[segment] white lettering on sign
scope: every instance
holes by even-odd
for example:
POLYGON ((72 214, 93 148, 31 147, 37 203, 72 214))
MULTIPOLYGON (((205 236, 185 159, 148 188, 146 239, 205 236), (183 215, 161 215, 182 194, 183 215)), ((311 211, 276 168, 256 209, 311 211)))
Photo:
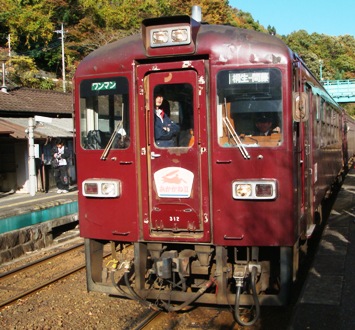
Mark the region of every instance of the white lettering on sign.
POLYGON ((230 73, 229 76, 229 83, 232 84, 239 84, 268 83, 270 82, 270 77, 269 72, 249 72, 245 73, 230 73))

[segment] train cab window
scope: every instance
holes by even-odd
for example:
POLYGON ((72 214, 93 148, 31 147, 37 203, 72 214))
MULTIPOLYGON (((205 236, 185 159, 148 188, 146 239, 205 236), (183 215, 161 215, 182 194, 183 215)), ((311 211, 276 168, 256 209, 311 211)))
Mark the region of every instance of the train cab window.
POLYGON ((250 69, 228 70, 219 72, 217 79, 217 121, 218 143, 223 147, 234 147, 242 143, 245 147, 272 147, 279 146, 282 142, 282 100, 281 71, 275 68, 268 69, 250 69))
POLYGON ((117 77, 104 79, 86 80, 82 81, 80 85, 80 132, 81 144, 84 149, 103 149, 107 148, 114 149, 125 149, 129 147, 130 141, 130 129, 128 83, 126 77, 117 77))
POLYGON ((154 142, 156 146, 161 148, 174 147, 189 147, 193 145, 194 141, 193 101, 193 89, 191 85, 186 83, 180 83, 178 84, 172 84, 156 85, 154 88, 153 104, 154 112, 154 142))

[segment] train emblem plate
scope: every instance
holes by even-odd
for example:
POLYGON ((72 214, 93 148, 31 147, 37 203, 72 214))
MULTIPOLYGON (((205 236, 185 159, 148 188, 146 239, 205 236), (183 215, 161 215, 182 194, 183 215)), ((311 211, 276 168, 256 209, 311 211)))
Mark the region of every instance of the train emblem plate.
POLYGON ((194 174, 190 171, 186 169, 178 167, 167 167, 159 170, 154 173, 154 179, 157 193, 159 197, 164 198, 189 198, 191 195, 192 186, 194 178, 194 174))

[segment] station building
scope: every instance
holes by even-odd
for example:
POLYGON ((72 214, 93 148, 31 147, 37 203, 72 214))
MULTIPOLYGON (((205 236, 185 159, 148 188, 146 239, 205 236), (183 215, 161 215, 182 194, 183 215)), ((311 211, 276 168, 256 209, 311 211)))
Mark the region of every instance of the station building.
MULTIPOLYGON (((30 156, 33 157, 29 151, 29 124, 34 122, 33 129, 35 167, 37 182, 35 189, 38 192, 54 188, 55 184, 52 171, 48 162, 48 156, 56 138, 63 138, 73 155, 73 138, 72 97, 70 93, 24 88, 17 88, 9 89, 3 85, 0 91, 0 192, 30 193, 29 180, 30 175, 29 168, 30 156), (44 121, 34 121, 35 117, 49 119, 44 121)), ((71 156, 69 171, 71 183, 76 183, 75 159, 71 156)))

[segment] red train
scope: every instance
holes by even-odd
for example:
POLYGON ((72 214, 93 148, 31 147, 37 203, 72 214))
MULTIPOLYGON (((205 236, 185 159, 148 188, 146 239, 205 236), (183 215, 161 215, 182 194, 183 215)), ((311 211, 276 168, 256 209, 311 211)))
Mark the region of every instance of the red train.
POLYGON ((86 57, 78 67, 74 82, 77 169, 78 173, 80 232, 85 239, 88 289, 145 301, 153 301, 155 305, 170 310, 177 310, 194 303, 226 305, 235 304, 235 315, 240 324, 239 305, 253 305, 257 307, 250 319, 257 318, 261 304, 278 305, 286 302, 290 287, 297 275, 299 251, 321 217, 321 203, 341 176, 354 154, 355 124, 333 100, 297 55, 279 39, 273 36, 230 26, 201 24, 198 15, 196 19, 187 16, 165 17, 143 20, 141 33, 102 47, 86 57), (113 261, 106 267, 103 262, 103 247, 109 243, 112 247, 113 261), (121 260, 116 255, 124 256, 133 243, 134 258, 121 260), (116 271, 123 267, 126 271, 123 279, 114 278, 116 271), (157 115, 164 112, 164 120, 157 115))

